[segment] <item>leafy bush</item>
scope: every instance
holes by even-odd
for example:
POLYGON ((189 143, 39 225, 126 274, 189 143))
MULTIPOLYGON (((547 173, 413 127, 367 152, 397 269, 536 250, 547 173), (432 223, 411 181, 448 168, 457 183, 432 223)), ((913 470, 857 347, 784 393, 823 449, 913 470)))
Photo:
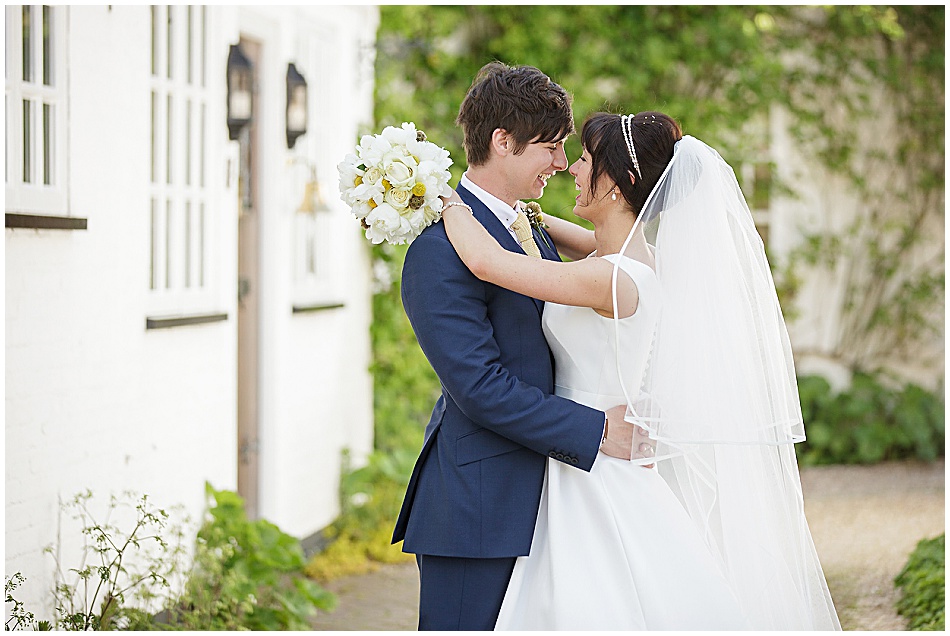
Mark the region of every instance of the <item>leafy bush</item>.
POLYGON ((216 490, 206 483, 206 491, 211 504, 203 524, 198 533, 195 559, 180 604, 170 612, 172 623, 189 630, 300 630, 309 628, 308 618, 318 609, 333 610, 335 597, 304 576, 302 571, 306 561, 298 540, 282 531, 275 524, 263 519, 251 521, 246 516, 243 499, 234 492, 216 490))
POLYGON ((849 390, 835 394, 826 380, 818 376, 806 376, 799 379, 799 390, 806 429, 807 441, 797 447, 799 459, 805 465, 840 463, 873 463, 881 461, 914 458, 930 462, 944 454, 944 406, 939 396, 911 383, 897 390, 885 387, 873 375, 856 374, 849 390))
POLYGON ((945 533, 938 537, 920 541, 910 556, 903 570, 895 579, 895 586, 901 588, 902 594, 896 605, 898 613, 906 617, 912 630, 922 630, 945 631, 945 533))
POLYGON ((127 492, 124 499, 112 497, 105 523, 98 522, 89 510, 91 492, 82 493, 63 506, 82 524, 81 533, 87 538, 79 566, 68 570, 76 578, 68 583, 60 565, 60 554, 49 547, 58 567, 53 593, 55 621, 40 621, 12 594, 26 580, 19 571, 5 580, 6 604, 12 604, 5 629, 64 630, 265 630, 309 628, 308 618, 318 609, 331 610, 336 598, 302 575, 305 559, 298 541, 266 520, 248 521, 242 499, 234 492, 216 490, 206 483, 209 506, 197 537, 191 569, 184 569, 184 533, 181 525, 169 525, 170 514, 153 506, 144 495, 130 505, 126 500, 135 496, 127 492), (132 505, 135 512, 128 531, 109 521, 116 510, 132 505))
POLYGON ((354 471, 345 471, 341 484, 341 514, 330 527, 324 531, 324 536, 332 542, 326 550, 312 558, 304 572, 322 582, 341 576, 360 573, 374 569, 379 562, 390 563, 411 560, 411 555, 402 553, 400 547, 391 545, 392 532, 418 450, 414 448, 405 448, 386 453, 377 451, 371 455, 367 466, 354 471))

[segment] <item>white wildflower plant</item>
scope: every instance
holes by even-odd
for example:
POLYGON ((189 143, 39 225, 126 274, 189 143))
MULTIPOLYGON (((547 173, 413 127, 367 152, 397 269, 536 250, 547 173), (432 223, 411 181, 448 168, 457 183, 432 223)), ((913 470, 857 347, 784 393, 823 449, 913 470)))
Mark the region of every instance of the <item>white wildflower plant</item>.
POLYGON ((449 185, 451 160, 448 151, 426 140, 424 133, 416 128, 414 123, 406 122, 400 128, 388 126, 378 135, 364 135, 356 149, 356 154, 349 153, 338 166, 341 197, 364 227, 367 239, 375 243, 408 244, 427 227, 441 218, 443 206, 440 196, 450 196, 452 191, 449 185))

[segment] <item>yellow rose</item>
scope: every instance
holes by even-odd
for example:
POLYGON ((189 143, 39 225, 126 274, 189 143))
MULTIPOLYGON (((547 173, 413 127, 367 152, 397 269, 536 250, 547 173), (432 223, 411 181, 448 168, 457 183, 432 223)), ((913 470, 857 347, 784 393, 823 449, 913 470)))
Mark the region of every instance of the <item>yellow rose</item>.
POLYGON ((420 182, 414 185, 411 191, 412 194, 416 196, 424 196, 426 192, 426 188, 425 184, 420 182))

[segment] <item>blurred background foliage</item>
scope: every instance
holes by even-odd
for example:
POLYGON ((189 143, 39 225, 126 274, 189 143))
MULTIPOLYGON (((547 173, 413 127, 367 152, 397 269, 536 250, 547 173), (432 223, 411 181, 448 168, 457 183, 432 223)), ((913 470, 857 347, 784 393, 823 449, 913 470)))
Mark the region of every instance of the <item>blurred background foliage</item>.
MULTIPOLYGON (((412 6, 382 6, 376 53, 376 122, 365 134, 410 120, 452 154, 454 180, 465 170, 461 131, 454 122, 458 107, 479 68, 491 60, 537 66, 572 93, 577 127, 592 111, 633 112, 659 109, 680 121, 685 131, 713 144, 733 166, 761 151, 760 131, 774 108, 782 108, 801 151, 849 185, 868 212, 837 236, 812 235, 774 271, 785 313, 792 315, 804 268, 835 270, 845 258, 849 296, 836 353, 855 373, 853 387, 836 394, 823 378, 803 378, 801 390, 809 441, 798 448, 802 463, 862 463, 913 457, 928 460, 944 456, 943 396, 892 380, 879 361, 928 351, 943 326, 943 250, 922 264, 913 258, 914 248, 926 236, 927 220, 944 215, 944 8, 935 6, 412 6), (881 143, 880 119, 888 119, 886 143, 881 143)), ((328 531, 344 549, 314 561, 312 570, 323 578, 367 568, 366 558, 384 560, 403 558, 387 543, 432 406, 441 388, 417 344, 400 302, 399 281, 405 246, 373 246, 376 279, 372 341, 377 450, 367 466, 344 476, 341 488, 343 514, 328 531)), ((573 220, 574 182, 563 176, 551 178, 544 196, 544 211, 573 220)), ((568 158, 581 153, 577 134, 566 142, 568 158)), ((771 188, 794 197, 794 185, 773 182, 771 188)))

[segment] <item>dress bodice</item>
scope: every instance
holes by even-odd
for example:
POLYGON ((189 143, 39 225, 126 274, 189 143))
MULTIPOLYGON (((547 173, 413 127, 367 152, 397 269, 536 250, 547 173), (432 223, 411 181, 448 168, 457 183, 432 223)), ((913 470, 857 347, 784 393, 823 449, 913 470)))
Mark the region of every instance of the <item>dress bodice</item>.
POLYGON ((603 410, 626 402, 621 384, 621 376, 629 391, 640 386, 649 356, 661 303, 660 288, 654 271, 645 263, 617 254, 602 257, 615 265, 619 259, 620 268, 637 284, 639 299, 637 309, 633 315, 619 320, 619 339, 623 351, 619 374, 617 360, 617 329, 613 318, 603 317, 590 308, 563 305, 549 302, 545 304, 542 323, 545 335, 555 359, 555 393, 591 407, 603 410))

